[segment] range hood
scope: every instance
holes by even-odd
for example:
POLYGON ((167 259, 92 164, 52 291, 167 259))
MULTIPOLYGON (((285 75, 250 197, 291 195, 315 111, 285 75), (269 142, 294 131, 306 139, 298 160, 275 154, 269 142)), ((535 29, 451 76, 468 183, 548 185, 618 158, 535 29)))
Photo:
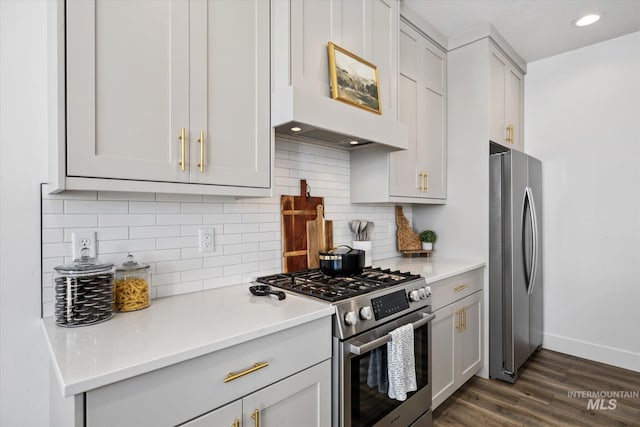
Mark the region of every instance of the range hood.
POLYGON ((276 134, 290 139, 345 149, 353 149, 361 147, 374 146, 387 149, 391 151, 407 149, 408 145, 408 132, 406 126, 385 116, 372 113, 337 100, 330 97, 308 92, 301 88, 288 85, 272 94, 272 121, 276 134))

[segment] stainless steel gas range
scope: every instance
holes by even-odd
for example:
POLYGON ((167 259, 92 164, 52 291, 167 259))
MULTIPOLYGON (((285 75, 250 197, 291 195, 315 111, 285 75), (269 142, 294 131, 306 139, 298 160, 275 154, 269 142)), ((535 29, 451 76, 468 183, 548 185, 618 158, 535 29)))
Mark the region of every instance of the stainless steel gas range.
POLYGON ((414 427, 431 426, 431 320, 435 317, 431 312, 431 291, 424 278, 418 275, 374 268, 365 268, 362 274, 348 277, 332 277, 324 275, 318 270, 273 275, 257 278, 258 282, 325 301, 335 307, 333 334, 333 425, 343 427, 387 426, 414 427), (406 324, 412 324, 414 331, 414 350, 417 391, 407 393, 407 399, 403 401, 390 398, 384 386, 374 378, 382 365, 386 370, 386 346, 390 339, 389 333, 395 329, 406 324))

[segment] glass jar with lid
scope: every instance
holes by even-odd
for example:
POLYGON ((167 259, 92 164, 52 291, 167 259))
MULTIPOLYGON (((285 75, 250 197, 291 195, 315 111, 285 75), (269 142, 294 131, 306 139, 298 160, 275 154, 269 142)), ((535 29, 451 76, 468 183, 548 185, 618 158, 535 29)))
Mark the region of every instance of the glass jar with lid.
POLYGON ((116 268, 115 277, 115 303, 117 311, 124 312, 139 310, 150 306, 150 292, 149 288, 150 276, 150 266, 147 264, 141 264, 135 261, 132 254, 128 254, 127 261, 120 266, 116 268))
POLYGON ((108 320, 113 316, 114 308, 113 263, 101 263, 97 259, 86 256, 82 256, 71 263, 54 267, 55 309, 55 321, 57 325, 65 327, 72 327, 88 325, 108 320))

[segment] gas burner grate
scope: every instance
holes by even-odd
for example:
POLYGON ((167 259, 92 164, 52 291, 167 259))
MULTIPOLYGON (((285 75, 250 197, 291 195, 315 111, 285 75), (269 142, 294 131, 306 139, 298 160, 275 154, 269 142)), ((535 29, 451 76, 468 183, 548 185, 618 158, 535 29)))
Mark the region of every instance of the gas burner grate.
POLYGON ((257 282, 277 287, 331 302, 335 302, 360 295, 380 289, 396 285, 420 278, 420 276, 388 269, 366 268, 361 274, 352 276, 334 277, 325 275, 318 269, 296 272, 271 275, 257 278, 257 282))

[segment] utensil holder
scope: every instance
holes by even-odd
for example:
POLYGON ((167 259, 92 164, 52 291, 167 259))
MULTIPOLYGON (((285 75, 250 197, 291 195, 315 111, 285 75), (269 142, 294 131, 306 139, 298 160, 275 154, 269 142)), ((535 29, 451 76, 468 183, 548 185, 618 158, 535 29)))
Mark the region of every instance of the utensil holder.
POLYGON ((352 246, 353 249, 357 249, 364 250, 365 252, 365 266, 372 266, 372 241, 353 241, 352 246))

